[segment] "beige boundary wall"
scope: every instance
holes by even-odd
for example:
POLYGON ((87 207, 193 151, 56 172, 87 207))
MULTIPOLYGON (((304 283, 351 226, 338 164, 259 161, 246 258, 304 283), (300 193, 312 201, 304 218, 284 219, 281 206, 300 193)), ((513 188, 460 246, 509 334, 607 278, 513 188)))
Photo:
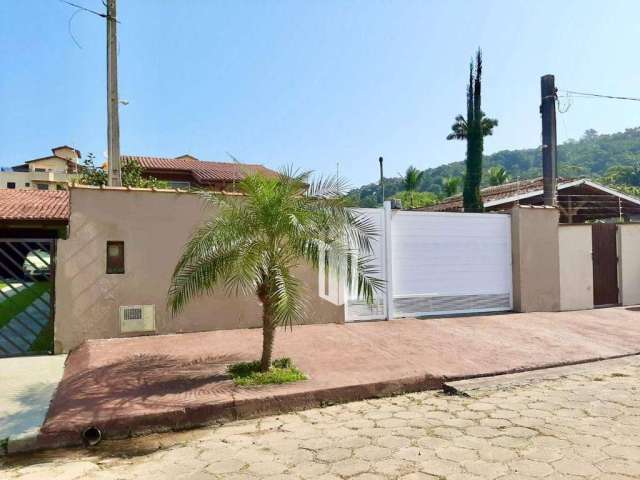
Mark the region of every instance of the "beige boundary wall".
POLYGON ((594 308, 593 281, 592 236, 591 225, 581 224, 559 225, 560 293, 560 310, 579 310, 590 309, 594 308))
POLYGON ((625 224, 618 226, 618 248, 619 262, 618 266, 620 299, 621 305, 631 305, 640 304, 640 224, 625 224))
POLYGON ((513 293, 513 309, 519 312, 556 311, 560 310, 560 274, 558 225, 559 215, 558 209, 547 207, 515 206, 511 212, 512 231, 513 293))
MULTIPOLYGON (((204 218, 213 215, 213 211, 205 211, 201 198, 195 194, 166 191, 83 188, 75 187, 70 191, 71 211, 69 239, 58 241, 56 283, 55 352, 67 352, 88 339, 121 337, 119 321, 119 307, 125 305, 155 305, 156 333, 161 334, 226 329, 257 327, 261 325, 261 309, 256 297, 227 297, 221 289, 211 296, 194 300, 181 314, 172 319, 166 308, 167 293, 171 275, 183 246, 192 232, 204 218), (125 274, 106 274, 106 241, 125 241, 125 274)), ((340 323, 344 321, 344 308, 322 299, 318 296, 318 274, 308 266, 301 266, 299 275, 306 285, 310 299, 307 323, 340 323)))

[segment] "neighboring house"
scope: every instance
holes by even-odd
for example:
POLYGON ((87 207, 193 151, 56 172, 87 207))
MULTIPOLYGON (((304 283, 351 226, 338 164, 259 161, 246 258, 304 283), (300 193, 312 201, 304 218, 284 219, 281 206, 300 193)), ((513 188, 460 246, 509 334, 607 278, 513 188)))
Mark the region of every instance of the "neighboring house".
MULTIPOLYGON (((588 179, 567 179, 559 178, 557 185, 557 199, 561 223, 582 223, 595 220, 616 221, 621 219, 634 222, 640 221, 640 199, 621 192, 588 179)), ((486 188, 480 190, 486 211, 509 211, 516 205, 543 205, 543 178, 530 179, 486 188)), ((437 204, 416 209, 420 211, 459 212, 463 211, 462 202, 462 194, 445 199, 437 204)))
POLYGON ((78 163, 82 153, 76 149, 65 145, 58 147, 52 148, 52 155, 29 160, 19 165, 1 169, 0 174, 0 189, 26 189, 49 190, 60 190, 65 188, 82 167, 78 163))
POLYGON ((122 163, 134 160, 139 162, 143 169, 143 174, 148 177, 153 177, 169 183, 170 187, 183 189, 194 188, 204 188, 219 191, 234 191, 236 182, 244 178, 246 173, 260 172, 266 175, 275 175, 277 173, 259 164, 244 164, 202 161, 190 155, 184 155, 174 158, 124 155, 120 158, 122 163))

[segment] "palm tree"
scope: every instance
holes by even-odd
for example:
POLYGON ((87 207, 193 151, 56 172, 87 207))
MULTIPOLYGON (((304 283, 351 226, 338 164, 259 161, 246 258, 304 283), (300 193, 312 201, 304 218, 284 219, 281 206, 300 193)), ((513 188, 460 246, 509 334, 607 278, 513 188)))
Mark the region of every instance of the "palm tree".
MULTIPOLYGON (((466 140, 468 129, 466 119, 461 115, 455 116, 455 122, 451 127, 452 132, 445 138, 448 140, 466 140)), ((483 137, 492 135, 494 127, 498 126, 498 120, 496 119, 487 118, 483 112, 481 112, 481 129, 483 137)))
POLYGON ((408 192, 409 207, 412 208, 414 207, 414 194, 418 189, 422 180, 423 176, 425 172, 419 170, 413 166, 409 166, 406 171, 402 181, 405 191, 408 192))
POLYGON ((345 208, 344 183, 337 178, 330 178, 307 184, 308 172, 302 173, 285 170, 275 178, 256 174, 247 175, 237 186, 243 197, 224 196, 209 192, 202 193, 206 203, 218 207, 218 214, 201 225, 186 244, 173 274, 169 291, 168 306, 173 314, 177 313, 190 301, 201 294, 210 294, 218 287, 225 288, 228 294, 257 295, 262 305, 263 340, 261 370, 266 371, 270 369, 272 350, 277 326, 291 326, 304 318, 306 302, 303 283, 296 277, 295 269, 306 262, 316 268, 321 258, 325 258, 327 266, 337 275, 346 278, 349 286, 354 276, 358 294, 369 302, 373 301, 374 292, 381 289, 382 281, 374 277, 375 271, 368 263, 369 256, 373 254, 372 241, 377 236, 377 229, 371 221, 350 209, 345 208))
POLYGON ((496 186, 505 184, 509 179, 508 175, 506 171, 502 166, 497 165, 488 169, 489 183, 492 186, 496 186))
POLYGON ((467 145, 466 160, 466 172, 463 191, 463 205, 465 211, 478 212, 484 210, 480 190, 480 186, 482 179, 483 142, 484 136, 491 135, 494 127, 498 124, 497 120, 487 118, 481 108, 481 92, 482 58, 481 50, 479 48, 476 54, 475 65, 471 61, 469 75, 469 82, 467 88, 467 116, 458 115, 452 127, 452 133, 447 136, 447 140, 466 140, 467 145))
POLYGON ((442 180, 442 184, 443 192, 445 197, 450 197, 456 195, 458 192, 459 186, 461 182, 461 177, 444 177, 442 180))

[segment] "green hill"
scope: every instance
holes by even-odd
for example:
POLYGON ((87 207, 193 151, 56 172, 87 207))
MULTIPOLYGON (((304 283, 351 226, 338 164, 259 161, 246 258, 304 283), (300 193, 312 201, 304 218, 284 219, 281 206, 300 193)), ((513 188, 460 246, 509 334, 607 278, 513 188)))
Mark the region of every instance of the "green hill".
MULTIPOLYGON (((617 133, 609 134, 599 134, 594 130, 587 130, 580 140, 570 140, 558 146, 558 165, 559 175, 565 177, 586 177, 597 179, 613 174, 612 167, 631 167, 640 165, 640 126, 617 133)), ((511 179, 521 179, 534 178, 542 175, 541 150, 537 149, 504 150, 485 157, 483 167, 485 171, 491 167, 497 165, 504 167, 511 179)), ((419 190, 442 196, 442 178, 461 176, 464 172, 464 162, 461 161, 426 169, 419 190)), ((377 182, 352 190, 349 195, 355 205, 366 207, 376 206, 379 193, 377 182)), ((401 178, 385 178, 385 196, 390 197, 402 190, 401 178)), ((634 186, 640 186, 640 178, 614 182, 634 186)))

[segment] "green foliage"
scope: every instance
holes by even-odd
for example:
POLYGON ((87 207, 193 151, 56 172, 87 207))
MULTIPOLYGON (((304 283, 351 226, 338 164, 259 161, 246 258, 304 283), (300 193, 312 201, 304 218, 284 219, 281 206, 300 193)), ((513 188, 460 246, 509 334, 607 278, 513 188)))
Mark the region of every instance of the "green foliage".
POLYGON ((344 182, 334 177, 308 183, 308 172, 301 173, 287 170, 274 177, 267 177, 260 174, 248 174, 237 186, 243 197, 219 195, 213 192, 201 193, 206 202, 217 207, 218 214, 199 227, 185 246, 172 277, 168 301, 171 311, 175 314, 197 296, 211 293, 218 288, 224 288, 228 294, 257 295, 263 307, 263 353, 261 366, 264 371, 269 368, 274 331, 278 325, 290 326, 301 321, 305 314, 307 303, 304 285, 296 276, 297 267, 305 263, 317 268, 321 257, 328 258, 330 271, 345 277, 348 283, 356 282, 358 295, 369 302, 373 302, 374 292, 381 289, 383 282, 374 276, 377 272, 368 264, 373 251, 373 240, 379 233, 375 224, 367 218, 345 207, 344 182), (352 271, 356 267, 356 276, 352 271))
POLYGON ((481 50, 477 49, 475 65, 470 63, 469 80, 467 91, 467 115, 466 120, 462 115, 458 115, 452 127, 452 133, 447 136, 447 140, 466 140, 467 144, 466 162, 466 168, 463 192, 463 200, 464 210, 468 212, 479 212, 484 210, 480 190, 482 179, 483 147, 484 136, 491 135, 494 127, 498 125, 498 120, 487 118, 481 108, 481 91, 482 59, 481 50))
POLYGON ((626 185, 636 187, 640 187, 640 160, 638 163, 631 165, 616 165, 609 168, 603 177, 603 181, 606 183, 620 185, 626 185))
POLYGON ((435 194, 428 192, 407 191, 396 192, 392 198, 401 200, 403 208, 407 209, 425 207, 437 203, 439 198, 435 194))
POLYGON ((442 193, 445 198, 453 196, 457 194, 462 180, 460 177, 443 177, 442 180, 442 189, 443 189, 442 193))
POLYGON ((104 169, 95 165, 95 157, 93 153, 89 153, 82 163, 81 175, 79 181, 80 183, 85 185, 104 186, 108 185, 108 174, 104 169))
POLYGON ((507 173, 504 167, 496 165, 488 169, 488 181, 490 186, 496 186, 504 184, 508 182, 509 178, 507 173))
POLYGON ((121 169, 121 178, 123 187, 140 188, 168 188, 169 186, 167 182, 159 180, 153 177, 143 177, 143 169, 139 162, 135 159, 123 163, 121 169))
POLYGON ((403 179, 404 189, 409 192, 413 192, 417 191, 421 183, 424 172, 419 170, 413 166, 409 166, 406 171, 405 175, 403 179))
POLYGON ((270 369, 265 372, 261 371, 261 362, 259 361, 237 363, 229 366, 227 371, 232 377, 236 385, 246 386, 272 384, 280 384, 306 380, 307 376, 292 364, 294 363, 288 358, 281 358, 273 361, 270 369))
MULTIPOLYGON (((611 167, 631 167, 640 164, 640 126, 611 134, 599 134, 592 130, 585 132, 584 136, 577 140, 571 139, 558 146, 558 161, 559 175, 566 178, 579 178, 586 177, 612 184, 611 179, 606 178, 611 167)), ((541 152, 539 148, 504 150, 484 157, 483 163, 487 168, 498 165, 503 167, 512 181, 516 179, 524 180, 542 176, 542 167, 541 152)), ((445 177, 461 177, 466 169, 463 160, 426 169, 419 190, 430 192, 442 196, 447 196, 442 182, 445 177)), ((351 191, 348 196, 355 205, 363 207, 379 206, 377 183, 372 183, 351 191)), ((404 189, 401 178, 386 178, 385 183, 385 193, 391 197, 404 189)), ((485 178, 482 185, 487 186, 489 182, 485 178)))
MULTIPOLYGON (((122 186, 134 188, 168 188, 168 183, 157 179, 153 177, 144 177, 142 167, 136 159, 123 163, 121 168, 122 186)), ((83 185, 104 186, 108 185, 108 172, 103 168, 95 165, 95 157, 91 152, 83 162, 82 172, 79 181, 83 185)))

